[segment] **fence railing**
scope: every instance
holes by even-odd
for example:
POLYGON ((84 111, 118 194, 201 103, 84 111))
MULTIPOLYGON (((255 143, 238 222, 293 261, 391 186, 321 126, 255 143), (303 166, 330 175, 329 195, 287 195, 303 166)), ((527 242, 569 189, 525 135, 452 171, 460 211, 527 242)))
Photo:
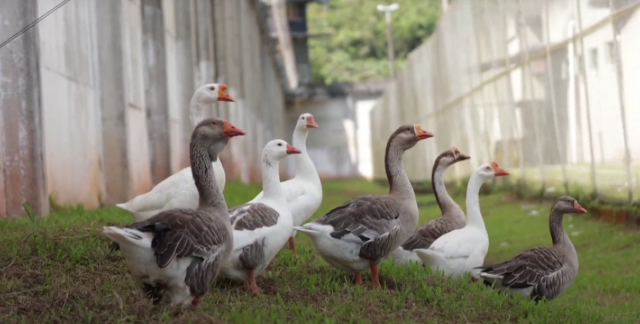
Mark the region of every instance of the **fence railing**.
POLYGON ((559 192, 583 192, 605 198, 631 202, 640 197, 640 128, 635 127, 640 118, 640 43, 640 0, 460 0, 455 2, 443 17, 437 31, 422 45, 413 52, 371 114, 374 170, 374 178, 384 178, 384 146, 389 134, 402 123, 418 123, 436 136, 406 153, 405 165, 410 178, 415 181, 428 180, 432 163, 438 154, 453 145, 472 157, 471 161, 455 164, 447 176, 455 179, 469 174, 481 164, 494 160, 511 172, 511 181, 520 180, 535 189, 559 192))

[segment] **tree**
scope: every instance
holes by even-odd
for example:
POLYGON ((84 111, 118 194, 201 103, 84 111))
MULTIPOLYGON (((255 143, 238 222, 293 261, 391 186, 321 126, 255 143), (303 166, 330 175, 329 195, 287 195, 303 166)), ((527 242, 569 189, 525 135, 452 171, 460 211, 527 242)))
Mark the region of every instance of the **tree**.
POLYGON ((410 52, 421 44, 434 32, 441 14, 441 0, 331 0, 327 6, 315 3, 308 7, 308 26, 310 33, 330 32, 330 36, 309 39, 311 65, 315 81, 328 83, 337 82, 352 82, 374 78, 388 77, 389 73, 387 54, 386 26, 384 14, 376 10, 377 4, 388 4, 397 2, 401 7, 393 13, 393 23, 396 63, 400 66, 410 52))

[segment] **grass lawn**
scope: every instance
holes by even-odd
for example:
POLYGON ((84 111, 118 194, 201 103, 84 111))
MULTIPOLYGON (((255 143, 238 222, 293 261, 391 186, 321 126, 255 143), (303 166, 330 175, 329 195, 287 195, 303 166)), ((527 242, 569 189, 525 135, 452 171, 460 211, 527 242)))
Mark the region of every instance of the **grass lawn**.
MULTIPOLYGON (((594 220, 586 215, 565 218, 565 226, 577 248, 580 260, 580 272, 575 282, 564 295, 549 303, 534 304, 521 298, 511 298, 467 280, 457 282, 430 274, 419 266, 398 267, 388 260, 383 263, 381 273, 384 289, 372 291, 368 272, 364 277, 366 285, 353 287, 349 276, 329 266, 314 253, 307 237, 299 232, 299 255, 296 259, 286 246, 272 263, 272 271, 257 280, 266 294, 258 297, 249 296, 239 284, 220 280, 196 310, 172 317, 167 309, 155 308, 140 298, 140 293, 129 278, 124 260, 118 252, 109 254, 108 241, 101 233, 102 226, 108 224, 126 224, 132 220, 129 215, 116 208, 91 211, 80 209, 57 212, 45 219, 0 220, 0 323, 157 323, 413 323, 640 323, 640 231, 618 227, 594 220)), ((499 194, 480 197, 491 242, 487 262, 497 262, 511 257, 523 249, 550 244, 547 218, 550 205, 516 201, 499 194)), ((360 180, 328 181, 324 183, 325 199, 317 215, 321 215, 347 199, 366 193, 383 193, 387 190, 360 180)), ((230 207, 247 201, 260 191, 259 187, 228 183, 225 193, 230 207)), ((422 222, 440 215, 432 196, 420 196, 422 222)))

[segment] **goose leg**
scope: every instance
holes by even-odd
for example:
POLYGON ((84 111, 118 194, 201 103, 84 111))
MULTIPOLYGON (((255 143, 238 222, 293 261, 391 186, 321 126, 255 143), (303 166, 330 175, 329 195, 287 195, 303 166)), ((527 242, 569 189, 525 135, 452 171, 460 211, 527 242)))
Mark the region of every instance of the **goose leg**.
POLYGON ((192 305, 194 308, 198 306, 201 301, 201 296, 195 296, 192 301, 192 305))
POLYGON ((371 264, 370 266, 370 270, 372 274, 372 284, 374 289, 378 289, 380 287, 378 266, 375 264, 371 264))
POLYGON ((289 240, 289 246, 293 253, 297 256, 296 246, 295 242, 295 238, 294 237, 290 237, 289 240))
POLYGON ((357 285, 362 284, 363 281, 362 278, 361 272, 356 272, 353 281, 353 283, 357 285))
POLYGON ((261 294, 261 290, 257 285, 255 276, 255 272, 253 270, 249 270, 251 271, 248 271, 248 278, 244 283, 244 287, 250 292, 254 295, 256 295, 256 296, 261 294))

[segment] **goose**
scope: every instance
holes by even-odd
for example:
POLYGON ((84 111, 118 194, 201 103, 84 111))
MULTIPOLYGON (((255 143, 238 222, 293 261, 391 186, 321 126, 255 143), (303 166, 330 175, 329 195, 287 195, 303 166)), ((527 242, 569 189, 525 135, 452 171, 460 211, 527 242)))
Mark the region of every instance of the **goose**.
POLYGON ((429 247, 436 239, 444 234, 456 229, 462 228, 465 224, 465 214, 458 204, 450 197, 446 189, 444 181, 444 173, 448 167, 458 162, 468 160, 470 157, 464 154, 460 153, 459 149, 454 146, 439 155, 435 161, 432 170, 432 187, 436 200, 441 211, 441 217, 433 220, 419 227, 413 235, 405 242, 391 253, 390 256, 396 263, 401 264, 409 262, 422 262, 413 250, 418 248, 425 249, 429 247))
POLYGON ((495 177, 510 175, 507 171, 499 167, 496 161, 479 167, 470 178, 467 188, 466 200, 467 216, 467 223, 463 228, 454 230, 439 237, 427 249, 413 249, 425 265, 431 268, 434 272, 440 270, 446 275, 456 278, 471 272, 474 283, 478 278, 477 274, 472 271, 475 267, 481 266, 487 253, 489 245, 488 234, 480 211, 479 200, 479 191, 484 182, 495 177))
POLYGON ((261 294, 261 290, 256 283, 256 276, 262 273, 286 242, 291 234, 293 223, 290 209, 284 196, 279 177, 279 161, 291 154, 301 154, 300 150, 290 145, 285 140, 272 140, 265 145, 262 154, 262 178, 264 195, 259 199, 255 199, 246 204, 235 207, 229 211, 231 224, 233 231, 233 249, 230 255, 223 264, 221 272, 224 276, 234 280, 244 281, 244 288, 255 295, 261 294))
POLYGON ((414 191, 405 172, 402 160, 404 152, 414 146, 419 141, 433 136, 433 134, 424 130, 418 124, 401 126, 389 137, 385 153, 385 167, 390 189, 389 194, 384 196, 372 195, 358 197, 348 201, 319 218, 294 229, 309 235, 320 256, 327 262, 338 269, 354 274, 354 283, 358 284, 362 283, 361 272, 369 268, 372 274, 372 285, 375 290, 380 287, 378 268, 379 263, 411 235, 417 226, 418 218, 418 209, 414 191))
MULTIPOLYGON (((116 204, 116 206, 131 213, 136 221, 141 221, 149 218, 162 211, 178 208, 185 208, 194 209, 198 207, 199 195, 192 176, 191 167, 187 167, 165 179, 155 186, 149 192, 140 195, 125 203, 116 204)), ((232 97, 227 93, 228 86, 224 84, 217 84, 213 83, 203 85, 196 90, 190 102, 190 120, 193 127, 196 127, 204 118, 203 106, 217 101, 230 102, 234 101, 232 97)), ((214 172, 218 187, 223 191, 225 184, 225 173, 222 164, 216 156, 212 163, 214 172)))
POLYGON ((503 291, 507 291, 513 295, 521 294, 536 301, 544 299, 553 300, 571 286, 577 275, 579 266, 577 252, 569 237, 565 232, 562 225, 564 214, 573 213, 587 213, 586 209, 581 206, 575 199, 569 196, 562 196, 556 201, 551 210, 549 220, 549 226, 553 245, 549 247, 540 247, 528 250, 503 263, 479 267, 481 276, 486 284, 491 285, 503 291))
MULTIPOLYGON (((294 156, 296 173, 293 178, 281 183, 282 191, 291 211, 294 226, 300 226, 312 216, 321 204, 323 195, 321 182, 317 171, 308 153, 306 146, 306 139, 310 129, 318 128, 313 115, 306 112, 299 117, 292 138, 292 145, 303 153, 294 156)), ((296 233, 294 229, 289 239, 289 246, 295 255, 296 253, 295 237, 296 233)), ((262 199, 264 193, 260 192, 250 203, 262 199)))
POLYGON ((198 306, 201 296, 207 293, 213 281, 218 274, 223 263, 231 252, 233 240, 227 205, 215 178, 211 162, 216 159, 231 137, 244 135, 244 132, 226 121, 215 119, 207 119, 199 123, 193 132, 190 145, 191 168, 199 196, 198 209, 173 209, 162 212, 144 221, 134 223, 126 227, 108 226, 103 227, 103 233, 117 244, 123 254, 134 281, 142 290, 145 297, 149 299, 156 305, 165 300, 172 306, 185 309, 188 305, 198 306))

